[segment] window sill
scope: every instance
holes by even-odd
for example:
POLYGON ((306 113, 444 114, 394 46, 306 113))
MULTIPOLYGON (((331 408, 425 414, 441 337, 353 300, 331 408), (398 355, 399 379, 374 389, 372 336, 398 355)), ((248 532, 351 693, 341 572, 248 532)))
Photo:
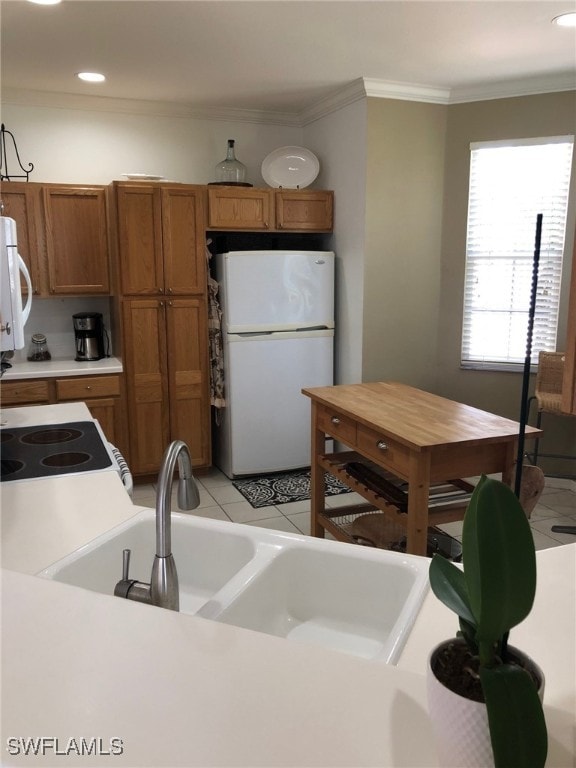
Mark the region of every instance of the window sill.
MULTIPOLYGON (((524 365, 522 364, 502 363, 490 362, 460 362, 460 370, 488 371, 493 372, 499 372, 523 374, 524 370, 524 365)), ((537 373, 538 368, 537 364, 532 364, 530 368, 530 373, 537 373)))

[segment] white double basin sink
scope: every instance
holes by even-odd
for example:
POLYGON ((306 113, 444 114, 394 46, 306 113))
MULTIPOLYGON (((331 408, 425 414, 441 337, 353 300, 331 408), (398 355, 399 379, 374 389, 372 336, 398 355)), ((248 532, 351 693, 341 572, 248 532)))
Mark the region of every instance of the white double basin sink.
MULTIPOLYGON (((172 512, 172 550, 178 571, 181 612, 285 638, 290 641, 313 644, 362 657, 394 664, 398 658, 428 589, 428 562, 425 558, 203 518, 172 512)), ((131 549, 130 578, 148 582, 155 552, 155 510, 144 509, 128 521, 112 529, 41 572, 40 576, 113 596, 114 587, 121 577, 123 549, 131 549)))

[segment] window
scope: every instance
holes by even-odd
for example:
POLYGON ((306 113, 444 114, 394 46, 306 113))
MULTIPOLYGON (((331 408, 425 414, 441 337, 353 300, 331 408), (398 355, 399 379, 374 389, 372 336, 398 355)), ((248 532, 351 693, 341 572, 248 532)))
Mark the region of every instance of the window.
POLYGON ((532 363, 537 362, 539 351, 555 351, 569 186, 573 145, 573 136, 507 142, 484 142, 471 145, 470 177, 461 363, 463 367, 517 370, 523 365, 526 354, 537 214, 542 212, 543 218, 532 348, 532 363))

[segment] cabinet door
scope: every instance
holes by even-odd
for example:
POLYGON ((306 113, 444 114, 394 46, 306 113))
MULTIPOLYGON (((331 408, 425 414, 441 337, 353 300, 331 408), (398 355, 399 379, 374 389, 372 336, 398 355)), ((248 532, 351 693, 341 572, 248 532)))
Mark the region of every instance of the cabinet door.
POLYGON ((197 187, 184 186, 161 188, 162 210, 162 240, 164 263, 164 286, 166 293, 174 295, 203 293, 206 285, 205 256, 204 187, 197 187))
POLYGON ((181 439, 188 445, 194 466, 208 467, 211 461, 209 385, 209 368, 208 361, 206 303, 201 297, 169 300, 167 310, 168 372, 170 399, 170 440, 181 439))
POLYGON ((119 256, 122 294, 131 295, 157 295, 163 292, 164 284, 162 249, 161 197, 159 188, 148 185, 116 185, 118 224, 119 256))
MULTIPOLYGON (((39 214, 38 198, 38 188, 36 184, 17 182, 2 182, 0 195, 2 206, 2 215, 8 216, 16 220, 18 243, 18 250, 30 272, 34 295, 41 293, 40 272, 40 259, 37 236, 37 218, 39 214)), ((26 282, 22 280, 23 293, 27 292, 26 282)))
POLYGON ((89 400, 84 401, 94 419, 98 421, 102 429, 107 440, 115 446, 123 453, 122 446, 122 431, 119 426, 121 424, 120 401, 118 398, 99 398, 101 399, 89 400))
POLYGON ((156 299, 135 299, 123 301, 124 339, 124 357, 127 387, 130 442, 130 467, 134 474, 156 473, 160 467, 163 455, 169 441, 169 409, 166 367, 166 342, 165 303, 156 299))
POLYGON ((283 230, 314 231, 331 231, 333 227, 333 193, 328 191, 277 190, 276 195, 276 227, 283 230))
POLYGON ((43 187, 49 289, 50 293, 74 295, 83 294, 110 294, 110 287, 108 245, 108 232, 105 191, 103 187, 66 187, 56 185, 43 187))
POLYGON ((219 186, 210 186, 208 191, 209 219, 208 223, 209 227, 214 229, 249 230, 265 230, 274 228, 273 215, 273 190, 219 186))

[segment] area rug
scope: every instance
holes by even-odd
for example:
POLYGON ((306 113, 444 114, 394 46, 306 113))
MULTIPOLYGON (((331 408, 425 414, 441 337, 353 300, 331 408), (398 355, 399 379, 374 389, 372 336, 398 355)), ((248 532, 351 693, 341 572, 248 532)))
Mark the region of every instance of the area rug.
MULTIPOLYGON (((239 491, 254 508, 271 506, 310 499, 310 470, 301 470, 299 471, 287 472, 233 480, 234 487, 239 491)), ((350 488, 331 475, 326 474, 326 496, 337 495, 350 492, 350 488)))

